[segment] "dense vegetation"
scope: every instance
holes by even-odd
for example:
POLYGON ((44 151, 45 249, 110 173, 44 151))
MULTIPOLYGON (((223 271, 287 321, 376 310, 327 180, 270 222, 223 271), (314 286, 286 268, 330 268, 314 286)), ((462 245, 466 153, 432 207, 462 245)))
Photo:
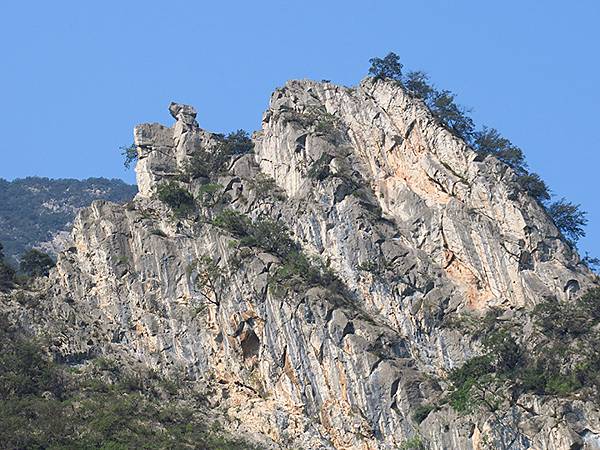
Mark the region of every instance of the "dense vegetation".
POLYGON ((271 278, 272 287, 283 287, 298 291, 305 290, 313 286, 319 286, 330 288, 333 292, 344 293, 345 289, 344 285, 336 276, 330 268, 317 259, 306 256, 299 245, 290 236, 289 230, 279 223, 268 219, 260 219, 252 221, 246 216, 236 211, 229 209, 225 209, 213 219, 213 224, 229 232, 239 239, 238 246, 257 247, 278 257, 281 262, 277 270, 271 278))
POLYGON ((29 285, 33 278, 43 276, 48 276, 51 268, 55 266, 54 260, 46 253, 33 249, 29 250, 21 256, 21 260, 18 272, 5 258, 2 242, 0 245, 0 292, 8 292, 13 288, 18 286, 25 287, 29 285))
POLYGON ((12 264, 18 264, 18 258, 26 249, 51 239, 56 232, 68 229, 73 220, 78 209, 88 206, 94 200, 103 199, 120 203, 130 200, 136 194, 136 188, 117 179, 91 178, 85 180, 65 179, 54 179, 31 177, 10 182, 0 178, 0 240, 4 245, 4 254, 12 264))
POLYGON ((579 239, 585 235, 584 227, 587 223, 586 214, 580 207, 564 199, 551 202, 551 192, 539 175, 529 170, 522 150, 500 134, 496 129, 484 127, 476 131, 474 121, 468 116, 468 111, 456 103, 455 95, 451 91, 438 89, 431 83, 427 74, 420 71, 414 71, 403 74, 403 66, 395 53, 389 53, 385 58, 371 58, 369 72, 374 78, 392 80, 402 85, 410 94, 423 100, 434 116, 449 130, 462 139, 483 157, 492 155, 510 167, 514 172, 521 187, 544 207, 565 239, 574 246, 579 239))
POLYGON ((6 317, 0 316, 0 405, 0 440, 3 448, 26 449, 105 449, 117 450, 134 449, 246 449, 253 448, 250 444, 230 438, 221 429, 217 421, 211 425, 201 413, 206 407, 203 397, 180 382, 162 378, 153 372, 126 373, 121 365, 99 357, 83 367, 69 367, 52 361, 37 342, 13 330, 6 317))
POLYGON ((20 270, 22 274, 32 277, 41 276, 48 276, 51 268, 55 266, 55 263, 49 255, 36 249, 30 249, 21 256, 20 261, 20 270))
POLYGON ((193 156, 186 170, 186 174, 190 178, 210 178, 216 174, 221 173, 225 168, 226 163, 230 161, 232 156, 248 153, 253 150, 253 144, 247 132, 243 130, 239 130, 225 135, 217 135, 219 142, 215 147, 209 151, 202 148, 197 151, 193 156))
POLYGON ((2 243, 0 243, 0 291, 6 291, 12 288, 14 284, 15 278, 15 271, 5 260, 4 249, 2 243))
POLYGON ((169 206, 176 218, 181 218, 186 217, 195 210, 195 200, 191 193, 184 188, 180 186, 175 182, 170 182, 164 183, 157 187, 157 198, 169 206))
POLYGON ((579 392, 586 398, 600 400, 600 354, 598 350, 600 343, 600 287, 589 291, 576 301, 562 302, 552 298, 546 299, 539 304, 532 313, 534 329, 530 335, 524 336, 522 324, 497 321, 497 311, 491 310, 475 331, 476 336, 482 336, 483 354, 471 359, 461 367, 452 371, 449 376, 452 388, 448 401, 459 412, 468 412, 480 407, 493 411, 505 400, 518 398, 523 393, 534 393, 540 395, 568 396, 579 392))

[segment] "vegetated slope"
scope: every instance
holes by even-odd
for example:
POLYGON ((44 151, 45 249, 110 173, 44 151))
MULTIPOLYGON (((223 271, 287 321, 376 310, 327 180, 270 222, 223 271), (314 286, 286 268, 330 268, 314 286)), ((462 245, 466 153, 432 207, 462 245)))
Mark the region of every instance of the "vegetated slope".
MULTIPOLYGON (((119 179, 89 178, 84 180, 68 179, 52 179, 37 177, 29 177, 10 181, 0 179, 0 240, 3 244, 6 255, 13 261, 28 248, 51 241, 58 232, 70 230, 75 215, 79 209, 90 205, 92 201, 100 199, 121 203, 131 200, 137 191, 136 187, 128 184, 119 179)), ((52 252, 54 248, 49 244, 46 249, 52 252)))
MULTIPOLYGON (((135 449, 196 448, 221 450, 250 449, 254 447, 247 442, 234 439, 224 432, 216 414, 209 415, 209 406, 204 398, 189 381, 179 378, 167 380, 159 374, 142 367, 124 367, 109 359, 98 357, 88 364, 79 366, 50 360, 47 352, 51 339, 36 339, 11 326, 4 315, 0 315, 0 394, 2 398, 0 409, 0 439, 4 449, 90 449, 94 448, 135 449)), ((21 293, 19 301, 36 302, 36 297, 21 293)))
POLYGON ((101 356, 116 360, 122 368, 145 367, 167 377, 185 376, 237 435, 250 436, 273 448, 391 449, 396 448, 467 449, 592 448, 600 438, 597 404, 597 350, 578 344, 594 335, 599 324, 597 280, 557 228, 543 206, 523 188, 515 171, 494 157, 478 154, 433 116, 427 105, 393 81, 368 78, 355 88, 305 81, 291 81, 274 93, 260 131, 253 136, 254 148, 240 135, 219 136, 200 129, 191 106, 171 104, 175 125, 144 124, 136 127, 138 196, 125 206, 99 201, 82 210, 73 224, 73 246, 61 254, 47 284, 35 288, 33 305, 16 291, 2 298, 8 321, 35 334, 51 333, 50 353, 76 368, 88 366, 101 356), (542 358, 545 347, 565 354, 565 359, 542 358), (588 314, 584 327, 573 336, 571 323, 588 314), (557 317, 568 318, 553 328, 557 317))

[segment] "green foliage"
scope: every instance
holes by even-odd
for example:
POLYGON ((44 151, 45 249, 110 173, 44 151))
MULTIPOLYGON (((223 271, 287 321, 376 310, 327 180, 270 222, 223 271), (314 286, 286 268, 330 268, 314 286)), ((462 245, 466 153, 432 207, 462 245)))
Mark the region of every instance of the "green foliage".
POLYGON ((132 144, 128 146, 124 146, 120 147, 121 153, 124 159, 124 165, 128 170, 132 164, 138 160, 138 154, 136 146, 132 142, 132 144))
POLYGON ((252 225, 251 220, 246 216, 232 209, 225 209, 216 216, 212 221, 213 225, 228 231, 236 236, 248 236, 252 225))
POLYGON ((10 290, 14 286, 15 280, 15 271, 8 263, 4 261, 4 248, 2 243, 0 243, 0 292, 10 290))
POLYGON ((281 264, 272 276, 271 281, 280 286, 298 290, 304 290, 312 286, 323 286, 337 293, 345 293, 345 287, 332 271, 318 260, 309 258, 303 253, 299 245, 290 237, 288 229, 280 223, 267 219, 260 219, 253 222, 246 216, 234 210, 226 209, 214 218, 212 224, 228 231, 237 237, 241 246, 257 247, 280 258, 281 264))
POLYGON ((150 373, 129 374, 121 370, 121 365, 102 358, 94 368, 85 372, 70 369, 51 360, 36 342, 12 330, 5 317, 0 317, 0 398, 0 439, 3 448, 101 449, 127 449, 131 448, 158 449, 170 448, 241 449, 253 448, 250 444, 232 438, 216 428, 210 428, 205 417, 198 413, 202 405, 191 403, 189 394, 171 380, 163 380, 150 373), (181 397, 186 397, 185 407, 181 397))
POLYGON ((13 287, 15 282, 15 270, 7 263, 3 259, 2 246, 0 243, 0 291, 7 291, 13 287))
POLYGON ((600 321, 600 287, 590 290, 578 300, 566 302, 549 299, 543 301, 532 311, 536 328, 533 335, 526 339, 536 345, 527 348, 516 330, 511 330, 497 321, 485 325, 487 334, 482 341, 484 353, 467 361, 463 366, 451 371, 448 378, 453 388, 448 399, 453 408, 460 412, 469 412, 482 405, 493 411, 496 400, 495 396, 502 386, 513 392, 508 396, 513 399, 523 392, 531 392, 541 395, 567 396, 575 392, 581 392, 590 397, 600 399, 600 354, 598 350, 600 343, 600 335, 596 329, 600 321))
POLYGON ((409 94, 422 99, 432 113, 446 128, 469 144, 472 143, 474 132, 474 121, 469 117, 468 111, 455 102, 455 96, 450 90, 438 90, 435 86, 430 83, 428 75, 422 71, 409 72, 406 77, 397 79, 401 82, 409 94))
POLYGON ((31 249, 22 255, 20 262, 20 271, 25 274, 33 277, 48 276, 50 269, 54 267, 55 263, 49 255, 36 249, 31 249))
POLYGON ((588 222, 586 215, 587 213, 580 209, 580 205, 576 205, 563 198, 550 204, 547 209, 548 213, 563 236, 573 245, 581 238, 585 236, 585 232, 584 228, 588 222))
POLYGON ((518 182, 522 189, 535 199, 539 204, 543 205, 551 199, 550 191, 548 187, 538 174, 532 172, 524 174, 518 176, 518 182))
POLYGON ((251 152, 254 146, 249 134, 247 131, 240 129, 226 135, 222 140, 220 144, 220 152, 226 155, 243 155, 251 152))
POLYGON ((536 324, 542 333, 546 336, 555 339, 570 339, 579 337, 588 333, 600 322, 600 288, 594 288, 585 293, 578 301, 572 302, 560 302, 555 299, 551 298, 545 300, 535 307, 534 313, 536 318, 536 324))
POLYGON ((429 404, 423 404, 425 405, 421 405, 414 409, 412 416, 412 419, 418 424, 419 424, 425 420, 430 413, 436 409, 437 408, 433 405, 429 404))
POLYGON ((285 193, 282 189, 278 187, 274 180, 269 176, 260 172, 252 181, 253 187, 256 192, 257 196, 263 199, 273 198, 277 200, 282 201, 286 199, 285 193))
POLYGON ((435 90, 430 83, 429 78, 427 74, 421 71, 410 71, 406 76, 404 80, 404 85, 407 91, 414 96, 418 97, 425 100, 431 99, 435 95, 435 90))
POLYGON ((230 160, 232 156, 245 154, 251 152, 253 148, 253 144, 247 132, 243 130, 230 133, 225 136, 219 135, 219 141, 215 147, 209 150, 202 148, 195 152, 190 161, 185 171, 186 175, 191 178, 212 178, 216 175, 224 171, 226 163, 230 160))
POLYGON ((219 266, 218 261, 208 255, 202 255, 198 260, 196 266, 197 275, 194 281, 195 286, 205 302, 218 306, 220 305, 221 294, 228 280, 224 270, 219 266))
POLYGON ((230 201, 230 197, 227 193, 223 192, 223 186, 217 183, 208 183, 203 185, 199 188, 197 192, 197 196, 200 200, 201 204, 206 207, 211 208, 224 204, 230 201))
POLYGON ((193 154, 185 170, 185 174, 191 179, 198 178, 209 178, 214 173, 213 169, 215 165, 220 165, 222 161, 217 161, 217 157, 203 149, 200 149, 193 154))
POLYGON ((473 145, 481 155, 492 155, 513 169, 519 175, 523 175, 527 174, 525 159, 522 150, 514 145, 507 139, 502 136, 496 129, 492 128, 483 127, 483 129, 474 133, 473 145))
POLYGON ((335 134, 339 125, 339 122, 337 117, 327 112, 324 107, 319 108, 313 108, 308 111, 307 115, 307 119, 314 127, 315 132, 323 135, 332 136, 335 134))
POLYGON ((57 231, 67 231, 74 219, 78 209, 89 206, 92 201, 102 199, 118 203, 122 203, 131 199, 137 191, 136 187, 115 179, 91 178, 85 180, 63 179, 51 180, 47 178, 31 177, 22 179, 17 179, 9 182, 0 178, 0 240, 4 245, 4 253, 10 264, 17 265, 19 256, 29 248, 37 246, 41 242, 49 241, 57 231))
POLYGON ((426 448, 425 444, 423 440, 420 436, 417 435, 409 439, 402 443, 400 450, 425 450, 426 448))
POLYGON ((469 144, 474 130, 474 124, 471 118, 467 115, 467 111, 455 102, 455 95, 447 90, 438 91, 434 89, 433 93, 427 101, 429 107, 433 115, 437 118, 453 133, 469 144))
POLYGON ((369 74, 377 79, 390 79, 398 81, 401 81, 402 75, 402 65, 397 54, 390 52, 383 59, 376 57, 369 60, 370 65, 369 74))
POLYGON ((301 125, 306 128, 312 129, 313 132, 324 136, 334 142, 339 135, 340 121, 336 116, 327 112, 324 106, 320 105, 318 106, 311 106, 302 112, 288 112, 291 116, 289 120, 297 122, 301 125))
POLYGON ((189 216, 195 209, 195 202, 193 196, 185 189, 181 187, 175 182, 167 182, 158 186, 157 191, 157 195, 158 199, 170 207, 176 217, 181 218, 189 216))
POLYGON ((550 190, 544 181, 536 174, 529 171, 522 150, 500 134, 496 129, 484 127, 476 132, 474 123, 466 110, 455 101, 455 95, 447 90, 440 90, 431 84, 427 74, 420 71, 409 72, 406 76, 402 76, 398 55, 390 53, 385 59, 375 58, 369 60, 372 64, 369 74, 382 79, 392 79, 401 84, 408 93, 423 100, 432 114, 449 130, 464 141, 483 157, 492 155, 513 169, 517 177, 518 185, 546 209, 566 240, 573 245, 585 235, 584 228, 587 223, 586 213, 580 210, 579 206, 562 199, 548 205, 547 202, 551 199, 550 190))
POLYGON ((592 270, 596 271, 597 273, 600 268, 600 258, 594 257, 593 257, 586 252, 585 256, 582 259, 582 263, 592 270))

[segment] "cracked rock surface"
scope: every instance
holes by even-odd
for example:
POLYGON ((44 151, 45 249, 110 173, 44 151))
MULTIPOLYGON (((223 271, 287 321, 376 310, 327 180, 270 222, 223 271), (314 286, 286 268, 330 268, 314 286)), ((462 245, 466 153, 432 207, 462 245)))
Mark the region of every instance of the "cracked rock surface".
POLYGON ((539 449, 600 448, 600 417, 597 406, 583 400, 564 401, 534 397, 500 412, 507 427, 497 427, 497 416, 459 416, 446 406, 432 413, 419 425, 411 418, 415 408, 443 397, 443 374, 475 354, 478 345, 460 330, 443 325, 451 314, 479 312, 495 306, 510 314, 530 309, 546 295, 568 300, 595 283, 594 277, 560 235, 542 208, 519 187, 512 170, 492 157, 483 159, 436 121, 420 100, 411 97, 394 83, 366 79, 354 89, 309 81, 292 81, 274 92, 260 130, 253 135, 254 152, 232 157, 218 179, 228 207, 256 221, 267 218, 283 225, 305 254, 328 265, 345 287, 340 290, 329 285, 275 286, 281 256, 254 246, 241 246, 233 233, 214 225, 210 210, 178 220, 155 194, 159 184, 177 182, 196 197, 206 180, 181 178, 197 151, 216 152, 221 137, 200 129, 193 106, 170 104, 175 125, 142 124, 133 132, 140 157, 136 169, 139 192, 135 200, 126 206, 99 201, 81 212, 73 225, 73 246, 61 255, 50 279, 43 314, 15 311, 33 330, 52 330, 54 350, 66 360, 81 360, 100 353, 140 362, 165 373, 182 374, 204 385, 213 405, 228 414, 232 430, 250 434, 266 447, 321 449, 395 449, 418 435, 432 449, 477 449, 490 448, 539 449), (212 302, 204 302, 198 286, 198 261, 209 255, 222 274, 212 302), (512 439, 512 427, 521 431, 517 439, 512 439))

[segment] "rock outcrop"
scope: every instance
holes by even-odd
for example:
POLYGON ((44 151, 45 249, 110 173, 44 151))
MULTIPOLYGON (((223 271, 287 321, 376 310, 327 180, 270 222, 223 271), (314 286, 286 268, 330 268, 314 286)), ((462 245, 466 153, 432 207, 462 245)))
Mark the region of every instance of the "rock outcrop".
POLYGON ((223 138, 198 128, 194 107, 176 104, 169 106, 175 125, 143 124, 134 129, 139 158, 136 168, 139 194, 125 207, 99 200, 80 213, 73 228, 73 246, 61 255, 51 278, 50 301, 43 319, 28 318, 34 328, 55 330, 54 350, 64 358, 76 360, 100 354, 136 360, 166 373, 182 373, 204 385, 213 405, 229 415, 232 429, 250 433, 265 445, 275 448, 391 449, 418 442, 433 449, 531 448, 540 449, 600 448, 600 416, 596 407, 582 399, 572 402, 534 397, 493 414, 460 416, 446 406, 430 413, 420 425, 411 417, 416 409, 443 397, 445 373, 477 353, 479 344, 459 329, 446 326, 449 318, 462 314, 479 314, 494 306, 508 317, 516 317, 550 295, 568 301, 595 283, 594 276, 568 246, 543 209, 518 186, 512 170, 492 157, 482 158, 435 120, 422 102, 408 95, 395 83, 365 79, 356 89, 308 81, 292 81, 274 93, 261 130, 253 135, 254 152, 230 157, 223 171, 211 174, 218 199, 206 200, 208 179, 188 175, 194 155, 218 152, 223 138), (219 214, 230 209, 255 222, 262 221, 280 233, 286 229, 308 260, 327 274, 308 284, 292 270, 287 282, 278 276, 287 257, 263 245, 249 243, 231 228, 219 226, 219 214), (198 213, 179 219, 156 197, 157 187, 169 181, 196 196, 198 213))

